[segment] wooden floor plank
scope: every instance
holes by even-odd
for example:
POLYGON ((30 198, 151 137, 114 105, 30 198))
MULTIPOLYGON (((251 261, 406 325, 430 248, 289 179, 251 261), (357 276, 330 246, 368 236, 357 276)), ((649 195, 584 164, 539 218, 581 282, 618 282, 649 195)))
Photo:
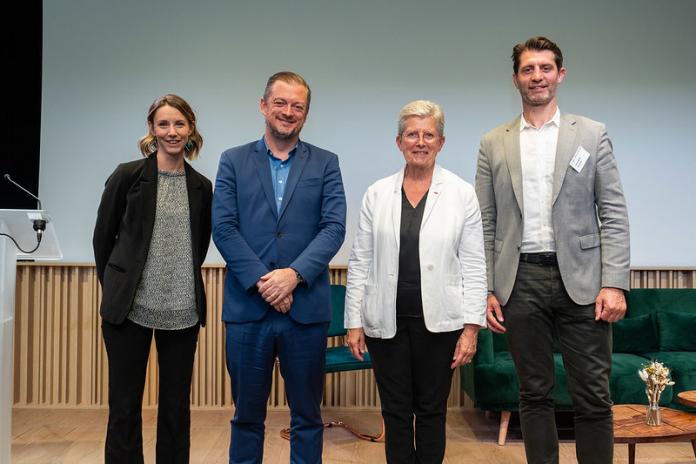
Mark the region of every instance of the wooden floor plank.
MULTIPOLYGON (((98 464, 103 462, 104 433, 106 429, 107 411, 102 409, 39 409, 15 408, 13 412, 12 447, 12 464, 98 464)), ((481 412, 469 409, 450 409, 448 415, 446 464, 525 464, 524 449, 517 424, 511 424, 506 446, 497 446, 498 424, 495 414, 488 418, 481 412)), ((226 464, 228 456, 231 410, 193 410, 192 414, 191 437, 191 464, 226 464)), ((358 440, 344 429, 333 428, 325 431, 323 461, 329 464, 367 463, 372 464, 385 462, 383 444, 358 440)), ((696 462, 691 445, 687 443, 661 443, 657 444, 638 444, 636 450, 637 463, 666 464, 692 464, 696 462)), ((288 442, 279 437, 279 431, 289 423, 289 413, 284 410, 271 410, 268 415, 264 455, 264 464, 285 464, 289 462, 290 447, 288 442)), ((376 410, 328 409, 323 411, 325 419, 342 419, 365 431, 379 430, 380 416, 376 410)), ((146 463, 155 463, 156 410, 148 409, 143 412, 143 436, 146 463)), ((575 463, 574 443, 570 440, 562 440, 560 447, 560 464, 575 463)), ((627 445, 616 445, 614 462, 620 464, 627 463, 627 445)))

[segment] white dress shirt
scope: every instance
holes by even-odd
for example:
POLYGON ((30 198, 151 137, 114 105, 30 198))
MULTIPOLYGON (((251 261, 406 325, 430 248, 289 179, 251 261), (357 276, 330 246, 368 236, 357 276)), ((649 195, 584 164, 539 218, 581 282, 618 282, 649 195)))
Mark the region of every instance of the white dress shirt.
POLYGON ((552 198, 553 178, 560 121, 560 112, 558 107, 553 117, 539 128, 531 127, 522 114, 520 122, 520 150, 523 186, 523 226, 522 241, 520 249, 521 253, 546 252, 555 252, 556 248, 552 220, 552 198))

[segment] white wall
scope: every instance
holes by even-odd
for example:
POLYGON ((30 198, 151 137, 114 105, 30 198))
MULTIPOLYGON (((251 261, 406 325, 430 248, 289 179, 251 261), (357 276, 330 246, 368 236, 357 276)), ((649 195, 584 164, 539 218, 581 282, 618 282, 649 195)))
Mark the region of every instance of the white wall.
MULTIPOLYGON (((445 110, 447 141, 438 162, 473 183, 479 135, 517 115, 520 100, 511 83, 511 46, 533 35, 544 34, 556 41, 564 51, 568 75, 559 92, 561 111, 583 114, 606 123, 614 145, 629 205, 633 266, 696 266, 696 247, 691 243, 696 227, 696 201, 694 196, 696 104, 694 45, 696 41, 696 2, 689 0, 656 1, 493 1, 486 3, 460 1, 283 1, 237 2, 161 0, 108 2, 81 0, 44 1, 43 97, 40 190, 44 206, 52 213, 67 262, 92 262, 91 234, 104 181, 118 163, 138 158, 137 141, 145 132, 145 111, 156 96, 173 91, 187 99, 196 110, 205 144, 201 159, 193 164, 213 181, 222 150, 261 137, 264 127, 257 105, 267 77, 277 70, 292 69, 307 78, 313 90, 312 108, 302 138, 339 154, 349 206, 347 240, 333 263, 346 264, 362 193, 371 182, 400 168, 402 159, 394 144, 398 109, 409 100, 424 98, 439 102, 445 110)), ((208 261, 222 262, 212 245, 208 261)))

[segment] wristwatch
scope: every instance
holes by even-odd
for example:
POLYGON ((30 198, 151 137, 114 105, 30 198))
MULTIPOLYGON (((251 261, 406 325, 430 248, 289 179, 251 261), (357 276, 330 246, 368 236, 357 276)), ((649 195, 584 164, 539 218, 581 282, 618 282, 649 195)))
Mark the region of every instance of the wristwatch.
POLYGON ((305 283, 305 279, 302 276, 297 270, 293 269, 295 271, 297 280, 297 284, 300 284, 305 283))

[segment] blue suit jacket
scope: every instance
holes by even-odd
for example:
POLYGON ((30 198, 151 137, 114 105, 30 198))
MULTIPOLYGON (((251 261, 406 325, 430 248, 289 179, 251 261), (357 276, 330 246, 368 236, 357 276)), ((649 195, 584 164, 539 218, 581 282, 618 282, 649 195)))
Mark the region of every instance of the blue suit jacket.
POLYGON ((270 308, 256 290, 256 283, 260 277, 273 269, 291 267, 299 272, 306 281, 295 289, 289 315, 299 323, 327 322, 331 319, 330 291, 328 264, 343 242, 345 234, 346 202, 337 155, 300 141, 289 174, 280 211, 277 211, 268 157, 263 140, 254 142, 227 150, 221 156, 215 186, 212 214, 214 242, 227 263, 222 320, 226 322, 247 322, 261 319, 270 308))

